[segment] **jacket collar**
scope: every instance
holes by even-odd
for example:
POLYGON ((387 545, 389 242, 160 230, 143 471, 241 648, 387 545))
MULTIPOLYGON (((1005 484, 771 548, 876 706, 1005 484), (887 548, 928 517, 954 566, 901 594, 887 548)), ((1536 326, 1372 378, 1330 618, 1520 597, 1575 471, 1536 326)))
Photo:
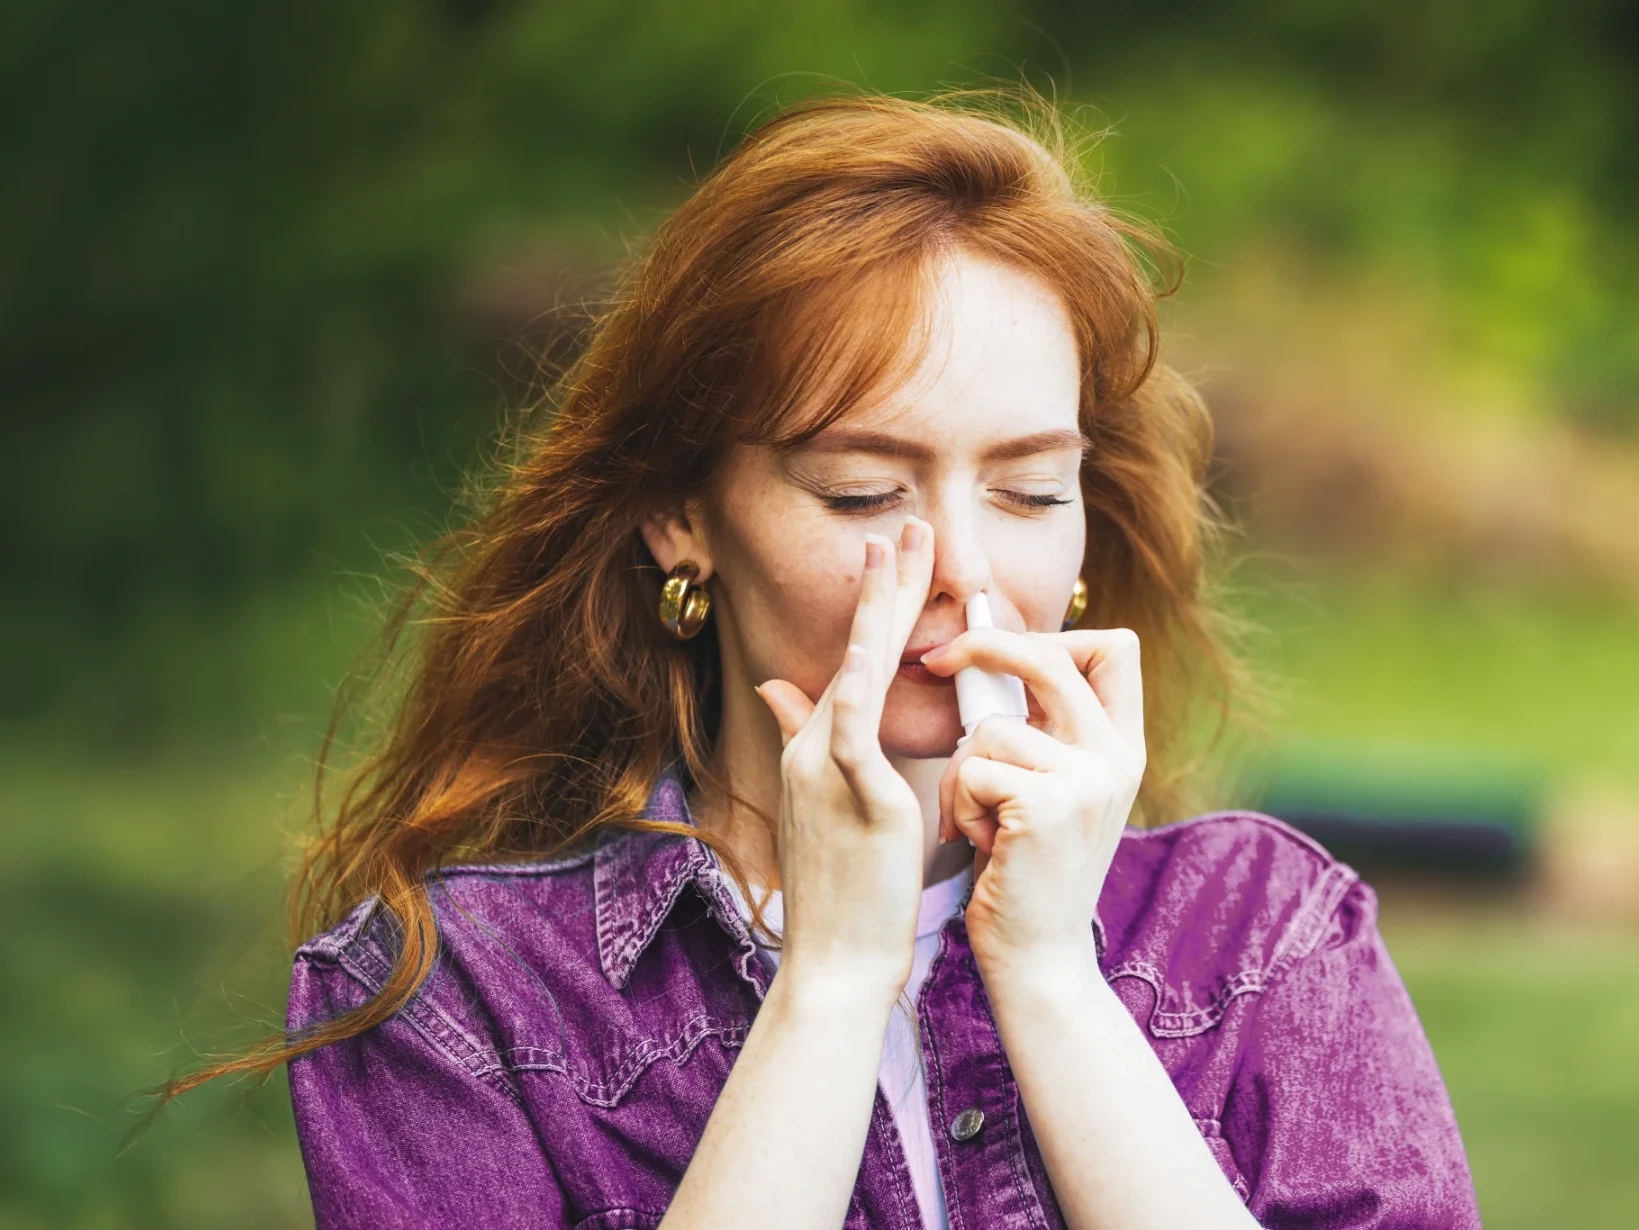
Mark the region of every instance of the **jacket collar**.
MULTIPOLYGON (((600 834, 593 869, 597 945, 602 970, 614 988, 624 989, 633 967, 671 910, 686 885, 702 879, 702 872, 717 862, 711 850, 696 837, 607 827, 600 834)), ((681 781, 675 769, 669 766, 658 778, 645 809, 643 818, 693 825, 681 781)))
MULTIPOLYGON (((728 891, 716 854, 697 837, 607 827, 600 833, 594 860, 595 925, 599 958, 604 975, 616 989, 624 989, 637 962, 689 883, 696 884, 720 925, 738 942, 740 950, 735 963, 745 977, 765 992, 767 977, 753 972, 755 944, 728 891)), ((694 826, 680 777, 674 763, 662 771, 650 795, 643 817, 694 826)), ((1092 923, 1098 955, 1102 959, 1107 950, 1105 929, 1096 911, 1092 923)))

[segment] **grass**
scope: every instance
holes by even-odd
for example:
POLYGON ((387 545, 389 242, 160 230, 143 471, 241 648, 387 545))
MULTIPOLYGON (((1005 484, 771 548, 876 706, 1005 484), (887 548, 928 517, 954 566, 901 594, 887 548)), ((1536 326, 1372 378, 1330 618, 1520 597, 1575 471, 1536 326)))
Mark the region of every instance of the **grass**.
POLYGON ((0 1227, 277 1227, 310 1224, 304 1180, 294 1145, 282 1074, 261 1086, 207 1090, 177 1105, 132 1149, 118 1155, 120 1138, 133 1120, 128 1094, 163 1080, 200 1050, 226 1049, 280 1022, 287 960, 276 930, 280 869, 276 820, 281 774, 193 765, 95 771, 84 762, 50 763, 8 763, 5 828, 23 839, 0 873, 0 920, 9 941, 0 951, 0 976, 8 990, 0 1011, 0 1044, 17 1060, 0 1068, 0 1227))
POLYGON ((1554 927, 1522 916, 1477 920, 1462 917, 1396 919, 1386 894, 1383 932, 1413 998, 1442 1068, 1467 1148, 1488 1230, 1627 1225, 1639 1205, 1639 1173, 1631 1163, 1639 1138, 1639 1067, 1632 1062, 1633 1041, 1639 1037, 1639 936, 1554 927))
POLYGON ((1594 777, 1639 790, 1639 606, 1615 595, 1446 580, 1409 584, 1403 576, 1387 572, 1281 580, 1254 576, 1248 584, 1246 611, 1261 629, 1256 659, 1288 692, 1276 724, 1276 742, 1289 753, 1389 764, 1406 773, 1507 772, 1564 781, 1594 777))

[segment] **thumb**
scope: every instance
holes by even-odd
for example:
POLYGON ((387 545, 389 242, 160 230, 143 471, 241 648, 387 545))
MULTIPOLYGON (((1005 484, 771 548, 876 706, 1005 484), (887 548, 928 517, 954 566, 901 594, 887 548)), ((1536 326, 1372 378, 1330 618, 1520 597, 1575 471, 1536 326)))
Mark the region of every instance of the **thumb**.
POLYGON ((771 711, 779 726, 783 745, 787 744, 807 722, 815 707, 814 702, 799 688, 786 680, 772 679, 754 689, 771 711))
POLYGON ((985 868, 991 860, 992 855, 981 849, 975 848, 974 853, 973 876, 975 883, 983 874, 985 868))

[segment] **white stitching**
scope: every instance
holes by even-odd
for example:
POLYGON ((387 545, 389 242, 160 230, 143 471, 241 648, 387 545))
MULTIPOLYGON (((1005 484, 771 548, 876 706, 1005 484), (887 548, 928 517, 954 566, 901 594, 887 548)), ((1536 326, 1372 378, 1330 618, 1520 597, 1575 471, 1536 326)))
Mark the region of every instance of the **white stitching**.
POLYGON ((1177 991, 1153 963, 1134 957, 1105 972, 1106 982, 1129 976, 1150 984, 1155 1001, 1145 1025, 1153 1036, 1175 1038, 1202 1033, 1219 1024, 1235 996, 1264 992, 1285 967, 1310 952, 1319 941, 1336 906, 1359 878, 1354 869, 1332 857, 1322 846, 1284 821, 1253 811, 1216 811, 1152 829, 1129 830, 1127 835, 1139 838, 1154 834, 1164 834, 1210 822, 1248 820, 1298 844, 1325 860, 1318 878, 1307 889, 1290 922, 1278 936, 1266 965, 1244 969, 1221 980, 1206 1004, 1174 1011, 1162 1008, 1169 990, 1177 991))

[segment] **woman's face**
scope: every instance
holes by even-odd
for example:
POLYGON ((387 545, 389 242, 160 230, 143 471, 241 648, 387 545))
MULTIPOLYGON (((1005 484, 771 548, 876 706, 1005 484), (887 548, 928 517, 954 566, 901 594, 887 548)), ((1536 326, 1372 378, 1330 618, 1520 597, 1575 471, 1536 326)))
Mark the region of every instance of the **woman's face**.
POLYGON ((886 754, 913 757, 948 756, 961 732, 952 680, 932 676, 916 659, 965 629, 964 601, 984 589, 997 627, 1015 630, 1057 631, 1083 559, 1086 523, 1080 486, 1079 360, 1066 311, 1046 284, 998 264, 958 254, 942 265, 932 303, 931 346, 899 391, 860 406, 793 453, 760 446, 736 446, 712 494, 699 505, 693 558, 709 566, 727 687, 745 690, 770 678, 785 678, 816 700, 841 664, 860 588, 866 532, 897 540, 906 515, 915 514, 934 529, 935 557, 930 591, 887 696, 879 738, 886 754))

